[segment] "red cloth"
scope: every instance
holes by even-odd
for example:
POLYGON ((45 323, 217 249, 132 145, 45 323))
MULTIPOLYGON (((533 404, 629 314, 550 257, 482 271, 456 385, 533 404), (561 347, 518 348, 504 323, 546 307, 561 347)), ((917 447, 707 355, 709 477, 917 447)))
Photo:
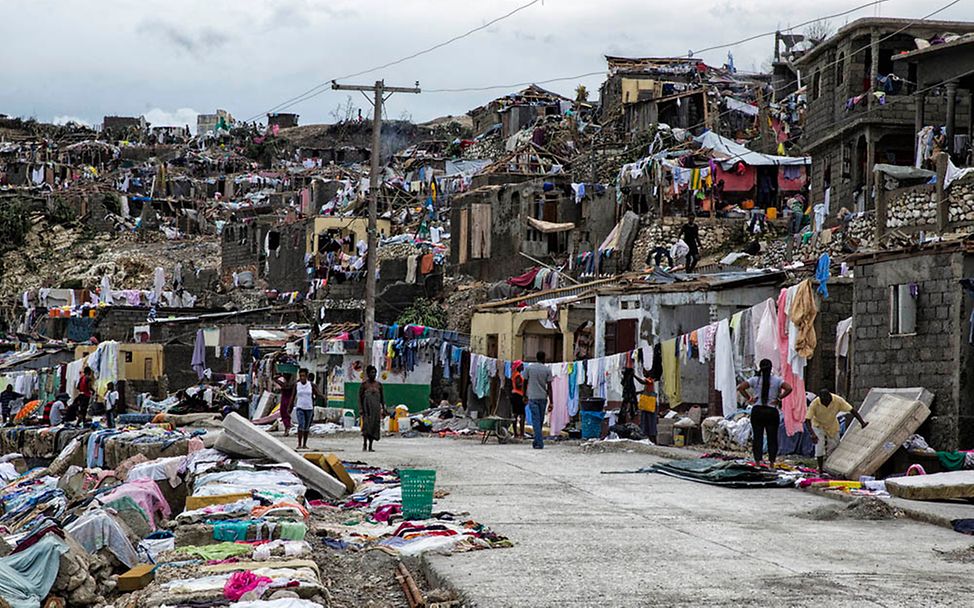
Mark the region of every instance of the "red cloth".
POLYGON ((743 172, 739 174, 735 170, 725 171, 718 163, 716 174, 715 182, 723 180, 724 184, 723 189, 724 192, 746 192, 751 190, 755 187, 756 179, 756 170, 752 167, 745 165, 743 172))
POLYGON ((507 283, 511 285, 528 288, 533 286, 536 276, 540 270, 540 267, 535 267, 521 275, 507 279, 507 283))
POLYGON ((794 192, 801 191, 804 187, 807 181, 807 176, 805 167, 799 167, 800 171, 799 176, 795 179, 788 179, 785 174, 790 171, 786 171, 784 167, 778 167, 778 189, 783 192, 794 192))
POLYGON ((419 269, 420 273, 424 275, 433 272, 434 266, 434 258, 433 254, 426 254, 421 257, 419 264, 419 269))
POLYGON ((90 381, 88 377, 84 375, 82 375, 78 383, 78 392, 82 395, 90 397, 93 393, 90 381))

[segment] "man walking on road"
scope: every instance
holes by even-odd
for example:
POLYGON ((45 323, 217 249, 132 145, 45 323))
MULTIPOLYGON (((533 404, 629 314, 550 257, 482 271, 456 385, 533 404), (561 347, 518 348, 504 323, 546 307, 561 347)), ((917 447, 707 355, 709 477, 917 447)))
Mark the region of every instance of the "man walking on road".
POLYGON ((537 361, 528 365, 523 373, 526 384, 526 392, 533 430, 533 449, 543 449, 543 427, 545 412, 551 410, 551 388, 552 374, 549 368, 545 365, 546 355, 544 351, 539 351, 536 356, 537 361))
POLYGON ((853 406, 841 397, 832 393, 828 389, 823 389, 818 392, 818 397, 812 401, 807 411, 806 420, 806 425, 813 432, 812 440, 815 445, 815 452, 819 472, 823 471, 825 457, 833 451, 839 442, 839 424, 837 418, 838 413, 849 413, 860 422, 862 428, 866 428, 868 424, 853 406))

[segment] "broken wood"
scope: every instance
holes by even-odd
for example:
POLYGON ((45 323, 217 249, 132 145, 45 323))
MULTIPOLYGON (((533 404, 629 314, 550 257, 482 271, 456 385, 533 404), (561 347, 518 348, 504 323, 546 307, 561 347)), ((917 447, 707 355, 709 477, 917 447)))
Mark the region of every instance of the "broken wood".
POLYGON ((397 574, 396 578, 402 587, 407 600, 411 608, 421 608, 426 606, 425 598, 409 571, 404 564, 400 562, 397 567, 397 574))

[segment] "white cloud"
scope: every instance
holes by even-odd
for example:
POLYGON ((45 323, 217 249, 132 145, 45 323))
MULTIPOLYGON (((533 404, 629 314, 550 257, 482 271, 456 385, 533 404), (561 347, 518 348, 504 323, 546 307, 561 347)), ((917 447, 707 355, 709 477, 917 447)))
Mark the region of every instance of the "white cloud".
POLYGON ((169 111, 158 108, 154 108, 142 114, 151 126, 181 126, 189 125, 191 132, 195 133, 196 129, 197 117, 200 113, 191 108, 180 108, 173 111, 169 111))
POLYGON ((52 117, 52 123, 56 125, 64 125, 69 123, 73 123, 88 127, 93 126, 90 122, 80 117, 67 115, 60 115, 52 117))

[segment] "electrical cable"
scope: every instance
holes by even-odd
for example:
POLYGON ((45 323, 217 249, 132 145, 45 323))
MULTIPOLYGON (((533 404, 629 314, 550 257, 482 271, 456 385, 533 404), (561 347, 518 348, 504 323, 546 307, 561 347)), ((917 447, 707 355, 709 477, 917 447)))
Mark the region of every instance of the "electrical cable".
POLYGON ((266 114, 288 108, 319 95, 330 88, 332 81, 349 79, 394 66, 423 55, 430 53, 485 29, 522 11, 542 1, 543 0, 532 0, 527 3, 519 6, 512 10, 483 24, 435 45, 406 56, 369 69, 329 79, 304 92, 281 103, 264 112, 247 119, 246 122, 254 120, 266 114))

